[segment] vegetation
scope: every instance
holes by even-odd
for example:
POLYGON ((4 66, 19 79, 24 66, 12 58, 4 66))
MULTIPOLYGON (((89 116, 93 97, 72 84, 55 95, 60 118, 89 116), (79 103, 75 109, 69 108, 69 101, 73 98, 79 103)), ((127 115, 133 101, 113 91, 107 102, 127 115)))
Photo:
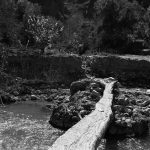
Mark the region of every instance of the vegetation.
POLYGON ((84 54, 87 50, 90 54, 94 51, 99 52, 105 51, 121 53, 139 53, 138 49, 149 48, 150 46, 150 2, 143 0, 94 0, 72 1, 72 2, 65 0, 60 2, 52 0, 48 2, 44 1, 41 3, 37 0, 38 4, 32 2, 32 0, 1 0, 0 5, 0 43, 7 46, 12 47, 24 46, 33 47, 33 45, 35 49, 40 49, 43 53, 46 46, 50 50, 55 50, 59 49, 59 51, 70 53, 84 54), (53 7, 56 8, 57 13, 48 12, 49 3, 50 4, 54 3, 53 7), (44 11, 47 10, 47 13, 44 11))

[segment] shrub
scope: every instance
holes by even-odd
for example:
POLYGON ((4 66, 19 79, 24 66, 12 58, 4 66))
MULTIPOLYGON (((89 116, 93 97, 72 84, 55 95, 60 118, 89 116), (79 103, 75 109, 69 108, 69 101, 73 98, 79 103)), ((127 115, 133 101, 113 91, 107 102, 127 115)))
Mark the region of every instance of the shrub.
POLYGON ((60 35, 63 30, 63 26, 61 22, 54 19, 50 17, 38 16, 29 16, 28 19, 28 27, 27 31, 32 34, 34 38, 36 43, 40 46, 41 49, 43 49, 47 46, 51 44, 52 45, 56 43, 58 38, 59 38, 60 35))

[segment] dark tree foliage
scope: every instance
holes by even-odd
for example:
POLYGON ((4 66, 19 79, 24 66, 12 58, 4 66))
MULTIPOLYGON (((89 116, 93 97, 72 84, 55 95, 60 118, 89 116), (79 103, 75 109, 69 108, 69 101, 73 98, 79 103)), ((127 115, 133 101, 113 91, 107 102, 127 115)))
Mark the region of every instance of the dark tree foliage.
POLYGON ((35 15, 40 14, 40 8, 37 4, 33 4, 30 2, 26 0, 19 1, 11 0, 2 0, 0 4, 0 42, 9 45, 14 45, 18 44, 19 41, 25 40, 26 34, 26 17, 30 15, 35 15))
POLYGON ((60 23, 62 28, 60 33, 55 40, 45 40, 49 42, 40 42, 43 46, 43 50, 46 45, 52 45, 48 47, 56 49, 64 49, 71 52, 76 53, 82 54, 87 51, 102 51, 114 49, 118 53, 138 53, 138 50, 144 48, 150 48, 150 1, 146 0, 71 0, 73 1, 67 0, 0 0, 0 43, 4 43, 10 46, 13 46, 19 43, 23 45, 29 44, 29 46, 37 46, 37 39, 43 36, 38 35, 38 37, 29 30, 29 26, 32 27, 31 21, 29 22, 29 18, 34 18, 36 19, 33 32, 34 31, 41 29, 41 31, 33 33, 39 33, 45 37, 43 38, 49 39, 53 35, 57 35, 54 30, 51 29, 52 26, 55 27, 60 23))
POLYGON ((144 12, 144 10, 136 1, 130 2, 127 0, 99 0, 101 1, 97 1, 96 6, 97 12, 99 16, 98 25, 98 31, 97 29, 98 36, 98 43, 100 47, 118 49, 126 49, 129 44, 135 41, 139 38, 135 33, 136 28, 135 27, 142 19, 144 12))

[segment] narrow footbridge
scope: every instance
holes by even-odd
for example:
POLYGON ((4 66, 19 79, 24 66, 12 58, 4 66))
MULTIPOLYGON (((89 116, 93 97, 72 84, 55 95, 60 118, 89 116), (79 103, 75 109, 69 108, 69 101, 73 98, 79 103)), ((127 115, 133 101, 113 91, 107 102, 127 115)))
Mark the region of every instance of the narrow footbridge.
POLYGON ((98 144, 104 135, 108 126, 109 126, 110 120, 111 120, 112 112, 111 108, 113 99, 113 90, 114 84, 117 82, 113 81, 109 82, 104 82, 105 86, 105 88, 103 96, 100 100, 96 105, 96 109, 90 114, 85 117, 75 125, 67 131, 55 141, 53 145, 48 149, 50 150, 96 150, 98 145, 98 144))

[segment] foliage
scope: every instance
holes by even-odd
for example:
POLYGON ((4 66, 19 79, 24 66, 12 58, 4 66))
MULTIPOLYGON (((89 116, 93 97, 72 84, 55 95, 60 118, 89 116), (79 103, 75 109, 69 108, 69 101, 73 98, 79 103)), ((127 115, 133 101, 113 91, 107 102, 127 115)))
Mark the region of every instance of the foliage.
POLYGON ((0 10, 0 41, 3 43, 11 45, 17 44, 20 39, 23 39, 22 35, 23 35, 25 31, 26 21, 26 17, 30 15, 35 15, 40 14, 40 8, 37 4, 33 4, 30 2, 26 0, 20 0, 16 2, 17 1, 11 0, 2 1, 4 0, 1 1, 0 10))
POLYGON ((66 52, 72 53, 76 53, 79 54, 83 52, 81 51, 87 51, 85 50, 89 49, 93 42, 93 38, 92 38, 94 26, 93 21, 90 21, 86 19, 80 14, 74 14, 65 22, 64 26, 64 30, 62 34, 62 37, 60 43, 62 43, 63 47, 64 47, 66 52))
POLYGON ((45 46, 47 46, 51 44, 51 45, 55 43, 56 43, 56 42, 60 35, 63 30, 63 26, 61 22, 54 19, 50 17, 38 16, 29 16, 28 19, 28 32, 32 34, 36 42, 36 43, 41 44, 39 45, 43 47, 41 48, 45 48, 45 46))
POLYGON ((139 5, 136 1, 130 2, 127 0, 98 0, 96 4, 97 13, 101 19, 100 18, 98 29, 99 41, 99 46, 110 48, 126 48, 127 45, 139 38, 135 32, 136 27, 139 22, 142 19, 144 12, 143 8, 139 5))
POLYGON ((0 5, 0 40, 3 41, 8 44, 12 43, 16 41, 19 33, 19 31, 21 28, 22 24, 17 22, 15 11, 16 11, 16 6, 14 2, 15 1, 11 1, 7 0, 5 2, 0 5))

